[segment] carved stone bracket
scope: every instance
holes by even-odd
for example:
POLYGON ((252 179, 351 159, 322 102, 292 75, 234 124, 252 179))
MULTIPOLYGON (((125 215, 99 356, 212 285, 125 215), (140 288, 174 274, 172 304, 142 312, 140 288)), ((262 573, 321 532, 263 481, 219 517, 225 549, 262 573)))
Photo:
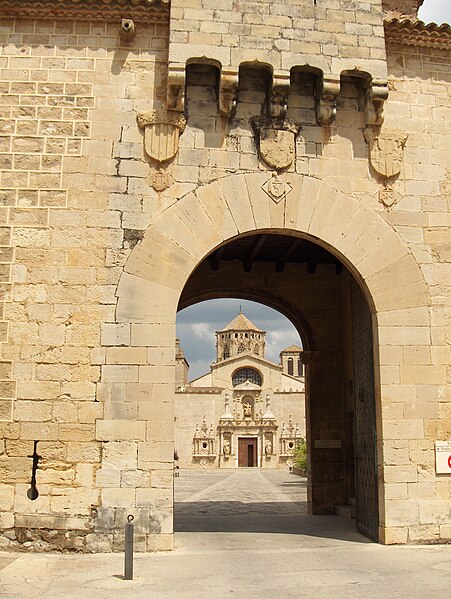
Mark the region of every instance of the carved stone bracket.
POLYGON ((272 86, 269 109, 269 116, 280 119, 284 119, 287 112, 288 102, 288 98, 290 87, 290 73, 287 71, 274 71, 272 82, 272 86))
POLYGON ((320 82, 317 89, 316 114, 318 123, 324 126, 328 126, 335 122, 337 110, 337 100, 340 90, 340 77, 324 77, 320 82))
POLYGON ((227 117, 234 113, 236 108, 238 83, 239 76, 238 73, 238 69, 234 68, 226 68, 221 71, 219 93, 219 111, 222 116, 227 117))
POLYGON ((381 80, 372 80, 367 86, 365 92, 365 105, 364 109, 365 115, 365 126, 381 126, 383 122, 383 113, 384 103, 388 96, 388 82, 381 80))
POLYGON ((168 66, 167 98, 167 110, 183 112, 184 108, 186 77, 186 71, 185 64, 181 63, 173 63, 168 66))

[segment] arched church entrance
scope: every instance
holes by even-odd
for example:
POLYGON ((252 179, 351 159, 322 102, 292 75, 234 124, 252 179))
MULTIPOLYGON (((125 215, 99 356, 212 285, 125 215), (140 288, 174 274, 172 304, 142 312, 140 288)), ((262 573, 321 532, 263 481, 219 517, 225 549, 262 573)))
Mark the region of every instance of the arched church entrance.
MULTIPOLYGON (((257 301, 274 308, 289 318, 299 331, 304 347, 302 357, 306 367, 306 425, 309 468, 308 495, 310 511, 314 514, 334 514, 338 506, 346 505, 356 510, 357 529, 376 541, 378 537, 379 512, 378 507, 376 410, 374 376, 372 317, 368 302, 354 277, 338 257, 320 245, 298 235, 260 231, 238 236, 215 248, 195 269, 186 284, 180 298, 179 310, 206 299, 232 297, 257 301)), ((244 436, 236 438, 238 467, 257 467, 257 439, 252 437, 249 423, 244 436)), ((279 430, 273 434, 278 445, 281 441, 279 430)), ((249 400, 244 406, 252 405, 249 400)))

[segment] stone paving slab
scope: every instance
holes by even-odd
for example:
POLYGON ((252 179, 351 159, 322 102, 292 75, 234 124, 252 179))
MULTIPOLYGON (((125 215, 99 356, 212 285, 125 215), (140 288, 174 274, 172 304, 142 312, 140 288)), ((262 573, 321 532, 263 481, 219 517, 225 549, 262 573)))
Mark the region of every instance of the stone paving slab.
POLYGON ((358 598, 375 599, 398 597, 416 599, 432 596, 436 599, 449 599, 451 551, 448 546, 420 547, 385 547, 374 544, 357 544, 342 541, 340 545, 317 547, 306 546, 297 535, 271 535, 261 540, 262 535, 236 534, 181 533, 178 540, 178 549, 173 552, 149 555, 137 555, 135 561, 135 581, 122 580, 123 564, 121 555, 22 555, 0 572, 0 597, 7 599, 120 599, 135 597, 155 597, 159 599, 221 599, 225 597, 271 599, 325 598, 344 599, 358 598))
POLYGON ((0 554, 0 598, 9 599, 125 599, 138 597, 164 599, 222 599, 226 597, 270 599, 382 599, 395 597, 417 599, 432 596, 436 599, 449 599, 451 583, 451 546, 428 546, 386 547, 372 543, 357 533, 353 521, 330 516, 307 516, 305 512, 305 481, 280 472, 269 473, 256 470, 228 474, 216 473, 183 473, 176 481, 176 513, 179 523, 192 530, 175 534, 176 548, 173 552, 135 555, 135 581, 123 581, 123 556, 119 554, 74 555, 44 554, 0 554), (198 532, 207 525, 214 529, 225 528, 223 532, 198 532), (195 517, 179 511, 186 508, 200 510, 195 517))
MULTIPOLYGON (((260 532, 289 533, 305 531, 311 521, 302 517, 307 515, 306 488, 306 479, 291 475, 285 470, 265 470, 254 468, 229 471, 220 477, 214 475, 215 471, 198 472, 186 471, 182 472, 180 478, 176 479, 174 521, 175 530, 181 532, 260 532), (201 483, 197 492, 192 482, 197 480, 201 483), (211 485, 205 486, 205 480, 211 480, 211 485)), ((346 522, 346 531, 350 528, 346 522)))

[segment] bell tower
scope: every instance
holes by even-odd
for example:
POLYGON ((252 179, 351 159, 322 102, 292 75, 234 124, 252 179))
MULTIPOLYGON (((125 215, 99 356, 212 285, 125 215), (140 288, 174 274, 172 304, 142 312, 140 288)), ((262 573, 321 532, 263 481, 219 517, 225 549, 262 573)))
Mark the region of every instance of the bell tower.
POLYGON ((216 343, 217 353, 216 362, 220 362, 236 356, 243 353, 250 353, 260 357, 264 358, 266 332, 258 328, 240 311, 238 315, 223 329, 216 332, 216 343))

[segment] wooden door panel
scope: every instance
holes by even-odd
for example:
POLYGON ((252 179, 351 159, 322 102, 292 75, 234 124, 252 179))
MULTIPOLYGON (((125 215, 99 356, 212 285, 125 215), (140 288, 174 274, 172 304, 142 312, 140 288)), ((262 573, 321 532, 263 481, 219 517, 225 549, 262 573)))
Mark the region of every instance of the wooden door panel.
POLYGON ((238 467, 257 467, 257 438, 238 438, 238 467))
POLYGON ((355 413, 355 439, 356 511, 357 527, 359 531, 378 542, 378 498, 376 421, 374 383, 374 373, 371 314, 362 292, 355 282, 353 282, 352 293, 353 325, 354 379, 355 413))
POLYGON ((238 439, 238 466, 241 467, 246 467, 247 465, 247 439, 243 439, 242 438, 238 439))

